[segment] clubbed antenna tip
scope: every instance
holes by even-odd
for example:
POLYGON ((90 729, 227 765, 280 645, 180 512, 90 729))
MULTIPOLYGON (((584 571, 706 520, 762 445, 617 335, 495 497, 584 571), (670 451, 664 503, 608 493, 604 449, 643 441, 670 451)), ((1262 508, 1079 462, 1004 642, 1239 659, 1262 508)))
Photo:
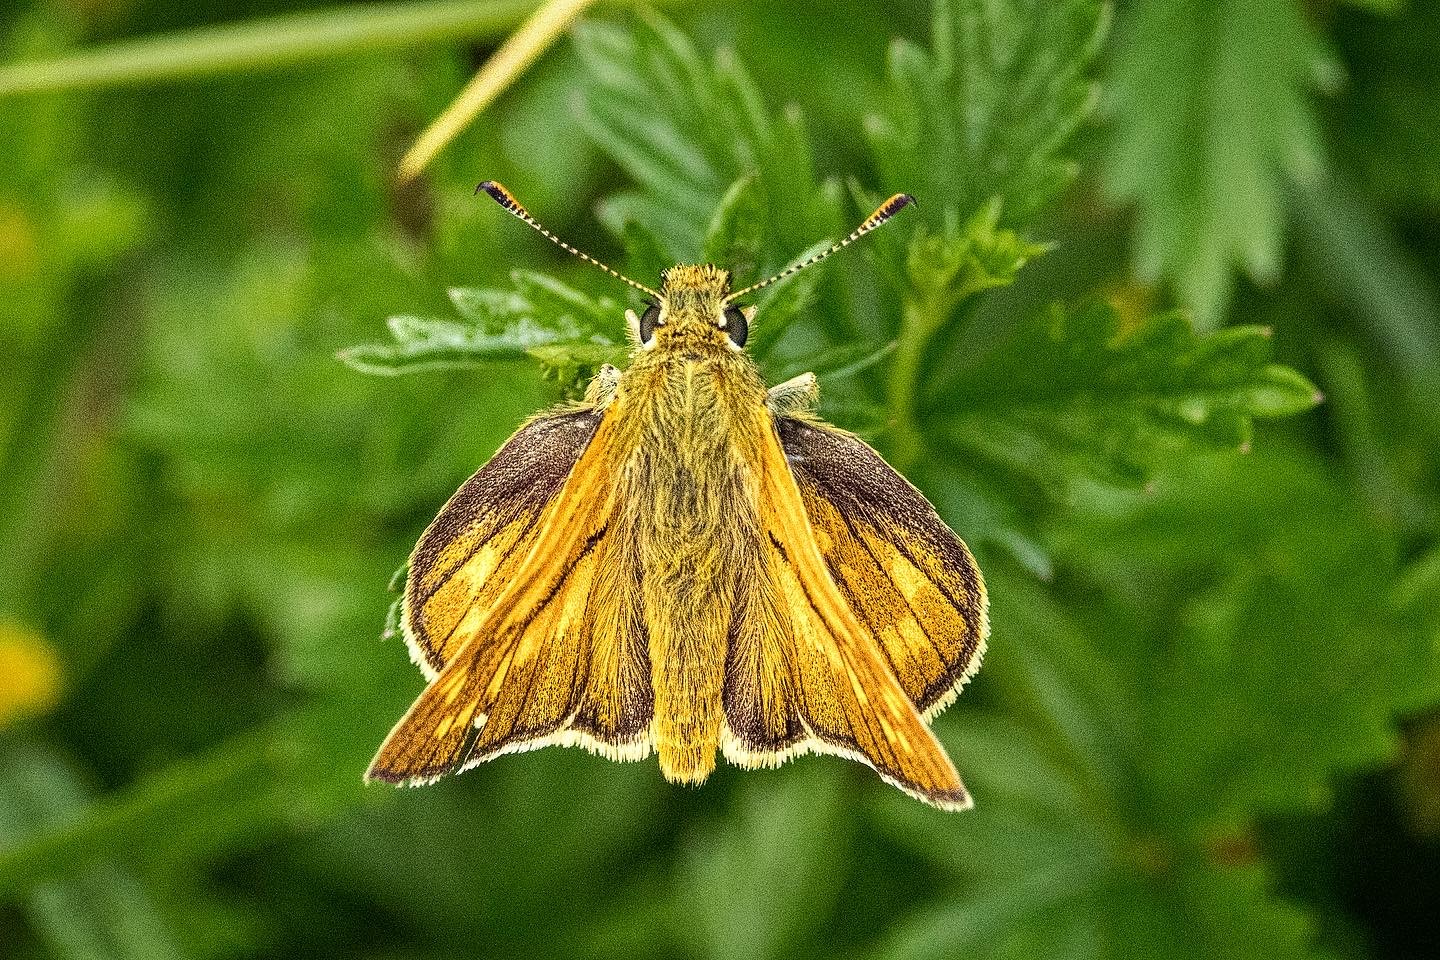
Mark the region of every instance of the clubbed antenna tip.
POLYGON ((788 267, 769 278, 728 295, 725 302, 731 302, 745 295, 764 288, 788 277, 826 258, 882 225, 905 207, 916 203, 915 198, 908 193, 899 193, 890 197, 879 206, 853 231, 846 237, 826 250, 788 267))
POLYGON ((565 251, 603 270, 614 277, 658 300, 660 294, 651 288, 629 278, 595 258, 583 252, 562 240, 551 232, 532 216, 507 188, 495 181, 486 180, 478 185, 475 192, 477 196, 482 191, 490 196, 503 208, 565 251))
POLYGON ((475 191, 476 195, 483 192, 489 195, 507 210, 512 212, 524 209, 504 185, 488 180, 477 185, 475 191))

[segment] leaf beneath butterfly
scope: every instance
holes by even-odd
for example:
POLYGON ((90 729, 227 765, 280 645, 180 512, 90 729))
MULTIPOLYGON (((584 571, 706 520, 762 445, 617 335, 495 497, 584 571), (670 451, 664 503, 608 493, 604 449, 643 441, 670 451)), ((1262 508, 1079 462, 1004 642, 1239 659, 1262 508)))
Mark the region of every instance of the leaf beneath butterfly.
POLYGON ((450 291, 450 298, 462 320, 398 316, 387 321, 393 342, 354 346, 336 354, 341 361, 360 372, 386 376, 441 369, 472 368, 499 361, 529 358, 539 360, 547 376, 570 387, 604 363, 620 363, 628 351, 618 340, 624 308, 610 298, 595 297, 546 275, 516 270, 510 288, 460 288, 450 291))

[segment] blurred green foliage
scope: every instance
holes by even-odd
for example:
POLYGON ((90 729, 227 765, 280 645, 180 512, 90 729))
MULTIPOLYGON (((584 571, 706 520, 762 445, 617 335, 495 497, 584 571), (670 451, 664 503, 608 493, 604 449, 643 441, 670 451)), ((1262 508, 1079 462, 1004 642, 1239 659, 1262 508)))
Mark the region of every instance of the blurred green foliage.
POLYGON ((26 0, 0 21, 0 435, 0 956, 22 958, 352 956, 1421 958, 1440 952, 1440 750, 1440 308, 1436 122, 1440 114, 1440 8, 1433 2, 958 0, 892 5, 885 27, 862 0, 598 9, 411 187, 393 182, 394 161, 528 4, 498 2, 324 6, 272 0, 175 6, 137 0, 26 0), (751 348, 771 381, 816 369, 825 416, 865 434, 919 483, 980 556, 993 596, 994 641, 983 672, 936 726, 977 798, 975 812, 947 816, 903 798, 851 763, 805 758, 775 773, 722 770, 700 791, 666 786, 651 763, 620 765, 562 749, 506 758, 422 791, 361 787, 368 756, 422 685, 397 639, 382 636, 389 578, 438 506, 528 414, 578 389, 599 363, 623 361, 626 291, 470 194, 484 178, 503 179, 553 230, 648 283, 670 262, 714 259, 749 283, 850 229, 883 196, 906 189, 921 201, 859 247, 761 293, 751 348))

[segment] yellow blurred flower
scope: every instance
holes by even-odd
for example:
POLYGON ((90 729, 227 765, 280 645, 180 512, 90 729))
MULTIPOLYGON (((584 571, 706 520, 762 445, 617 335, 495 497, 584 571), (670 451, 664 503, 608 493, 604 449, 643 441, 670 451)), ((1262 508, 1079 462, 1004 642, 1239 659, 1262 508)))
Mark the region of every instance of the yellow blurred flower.
POLYGON ((24 716, 45 712, 58 701, 60 688, 60 665, 52 647, 38 633, 14 624, 0 623, 0 728, 24 716))

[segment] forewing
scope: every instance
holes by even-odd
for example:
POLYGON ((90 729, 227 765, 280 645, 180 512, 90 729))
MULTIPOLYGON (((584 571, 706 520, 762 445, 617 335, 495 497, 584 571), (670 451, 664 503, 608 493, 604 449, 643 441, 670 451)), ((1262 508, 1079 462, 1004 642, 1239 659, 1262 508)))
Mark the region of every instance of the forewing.
POLYGON ((407 783, 427 782, 501 754, 553 744, 576 744, 619 760, 648 755, 653 704, 647 642, 635 584, 638 570, 633 538, 616 526, 615 485, 608 471, 603 420, 591 444, 535 521, 525 554, 493 575, 480 599, 461 610, 450 633, 448 661, 380 748, 366 778, 407 783))
POLYGON ((987 597, 981 573, 967 547, 942 521, 926 498, 859 438, 806 418, 778 417, 777 430, 818 545, 832 579, 862 625, 879 646, 909 699, 929 718, 949 704, 980 663, 988 633, 987 597))
POLYGON ((969 798, 951 762, 898 681, 879 643, 860 621, 830 573, 811 526, 799 487, 787 466, 777 435, 762 449, 759 548, 732 621, 724 698, 726 729, 724 747, 727 759, 745 766, 773 766, 803 752, 835 753, 868 763, 889 782, 924 801, 949 810, 969 806, 969 798))
POLYGON ((459 628, 466 617, 493 606, 506 584, 516 575, 538 533, 540 517, 562 487, 595 434, 603 413, 591 407, 541 415, 521 427, 499 451, 450 498, 421 538, 410 558, 402 615, 403 631, 413 659, 431 680, 450 662, 464 637, 459 628))

